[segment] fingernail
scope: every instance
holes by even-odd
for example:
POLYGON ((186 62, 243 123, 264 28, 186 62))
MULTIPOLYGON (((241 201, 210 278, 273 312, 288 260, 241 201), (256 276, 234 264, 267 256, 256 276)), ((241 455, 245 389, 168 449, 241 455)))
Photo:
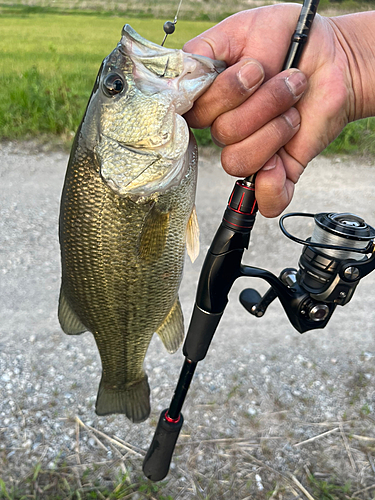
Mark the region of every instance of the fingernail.
POLYGON ((296 108, 292 107, 282 115, 292 128, 294 128, 300 125, 300 115, 296 108))
POLYGON ((277 155, 275 154, 274 156, 267 161, 261 169, 261 170, 265 171, 274 169, 276 166, 277 159, 277 155))
POLYGON ((253 62, 248 62, 239 69, 238 74, 238 78, 243 87, 247 90, 251 90, 255 86, 261 81, 263 80, 264 74, 263 68, 257 63, 253 62))
POLYGON ((295 97, 297 97, 301 95, 305 89, 306 84, 307 80, 305 76, 302 72, 297 70, 293 72, 287 77, 285 81, 288 87, 295 97))

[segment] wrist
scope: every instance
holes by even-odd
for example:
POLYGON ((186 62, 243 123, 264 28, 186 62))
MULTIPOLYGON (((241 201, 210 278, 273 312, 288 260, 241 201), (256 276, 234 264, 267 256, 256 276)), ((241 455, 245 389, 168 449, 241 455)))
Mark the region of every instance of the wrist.
POLYGON ((345 72, 345 77, 350 83, 348 110, 348 122, 375 115, 375 11, 372 11, 330 18, 330 22, 335 34, 338 44, 338 46, 345 55, 347 60, 347 68, 345 72))

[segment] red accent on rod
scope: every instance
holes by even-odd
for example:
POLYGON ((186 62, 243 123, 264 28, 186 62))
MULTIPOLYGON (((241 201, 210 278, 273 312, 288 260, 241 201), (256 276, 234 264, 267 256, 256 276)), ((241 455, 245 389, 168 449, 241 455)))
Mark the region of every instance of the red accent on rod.
POLYGON ((238 210, 242 211, 241 210, 241 207, 245 194, 243 191, 241 199, 238 206, 238 210))
POLYGON ((177 419, 173 419, 168 416, 168 410, 166 411, 164 416, 166 420, 170 423, 178 423, 180 421, 181 415, 179 415, 177 419))
POLYGON ((251 210, 251 214, 253 214, 253 212, 254 212, 257 201, 255 198, 253 206, 251 210))
POLYGON ((229 206, 231 202, 234 194, 234 188, 231 194, 230 198, 228 202, 228 204, 229 206))
POLYGON ((254 210, 254 208, 256 201, 255 202, 253 206, 252 211, 248 213, 247 211, 246 213, 240 210, 235 209, 231 207, 227 207, 231 210, 237 213, 245 215, 252 215, 254 210))
MULTIPOLYGON (((224 221, 233 226, 241 228, 245 228, 252 229, 248 226, 241 226, 233 223, 229 221, 224 218, 223 219, 224 221)), ((252 225, 251 227, 253 227, 252 225)))

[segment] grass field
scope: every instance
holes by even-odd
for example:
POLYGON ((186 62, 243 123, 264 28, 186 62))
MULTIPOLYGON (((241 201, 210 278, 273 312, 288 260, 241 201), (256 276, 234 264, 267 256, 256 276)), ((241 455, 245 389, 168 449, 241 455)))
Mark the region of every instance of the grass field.
MULTIPOLYGON (((123 24, 128 22, 142 35, 159 44, 163 37, 162 27, 166 17, 162 19, 128 16, 126 12, 119 14, 114 3, 107 6, 114 8, 112 12, 93 12, 85 9, 79 13, 66 8, 75 8, 75 3, 58 0, 53 5, 46 0, 33 6, 17 4, 0 4, 0 113, 0 139, 23 139, 46 136, 48 141, 61 141, 68 146, 81 119, 101 61, 115 46, 119 39, 123 24)), ((348 126, 337 141, 328 148, 327 153, 342 153, 355 152, 374 153, 375 119, 368 119, 348 126)), ((176 32, 168 38, 168 47, 179 48, 186 41, 215 24, 207 21, 185 21, 182 13, 176 32)), ((172 2, 150 2, 151 15, 159 4, 160 13, 169 12, 173 18, 172 2)), ((206 130, 198 132, 198 141, 202 146, 210 142, 210 132, 206 130)), ((220 10, 221 15, 225 15, 224 4, 221 0, 215 3, 220 10)), ((81 4, 89 8, 101 7, 93 1, 81 4)), ((188 2, 188 8, 195 7, 194 2, 188 2)), ((137 5, 131 2, 127 6, 137 5)), ((142 7, 142 2, 137 6, 142 7)))
MULTIPOLYGON (((81 15, 70 15, 37 13, 20 16, 11 15, 3 16, 0 20, 0 30, 2 34, 0 43, 0 137, 20 139, 45 134, 54 134, 69 140, 77 128, 89 96, 102 59, 115 47, 120 38, 122 26, 128 21, 140 34, 153 41, 161 43, 164 33, 162 29, 163 21, 156 19, 140 19, 93 14, 81 15)), ((176 32, 168 41, 169 47, 180 47, 191 37, 208 28, 211 24, 203 22, 185 22, 181 21, 176 32)))

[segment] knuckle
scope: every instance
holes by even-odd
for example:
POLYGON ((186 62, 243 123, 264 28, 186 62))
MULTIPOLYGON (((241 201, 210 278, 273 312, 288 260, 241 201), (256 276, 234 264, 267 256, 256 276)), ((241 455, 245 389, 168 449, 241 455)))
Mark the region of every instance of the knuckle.
POLYGON ((223 116, 224 117, 218 117, 213 124, 211 128, 211 133, 214 139, 222 145, 228 145, 234 142, 234 141, 237 136, 237 129, 236 124, 231 122, 223 116))
POLYGON ((232 176, 241 175, 242 170, 241 163, 238 153, 229 147, 225 147, 222 151, 221 158, 222 165, 225 171, 232 176))
POLYGON ((285 83, 285 78, 281 79, 278 79, 270 84, 267 95, 267 99, 266 104, 271 107, 275 109, 283 109, 287 106, 292 105, 295 101, 295 97, 289 89, 289 88, 285 83))
POLYGON ((227 146, 222 150, 221 159, 222 164, 223 168, 229 175, 236 176, 246 176, 256 172, 254 171, 258 170, 253 168, 251 154, 248 150, 244 151, 237 145, 233 146, 227 146))
POLYGON ((210 115, 209 110, 205 105, 201 104, 200 106, 197 106, 192 109, 189 113, 192 120, 192 123, 200 125, 199 126, 199 128, 205 128, 211 125, 210 115))
POLYGON ((272 142, 273 144, 282 146, 288 142, 294 134, 294 131, 284 118, 280 117, 270 122, 267 128, 268 142, 272 142))

